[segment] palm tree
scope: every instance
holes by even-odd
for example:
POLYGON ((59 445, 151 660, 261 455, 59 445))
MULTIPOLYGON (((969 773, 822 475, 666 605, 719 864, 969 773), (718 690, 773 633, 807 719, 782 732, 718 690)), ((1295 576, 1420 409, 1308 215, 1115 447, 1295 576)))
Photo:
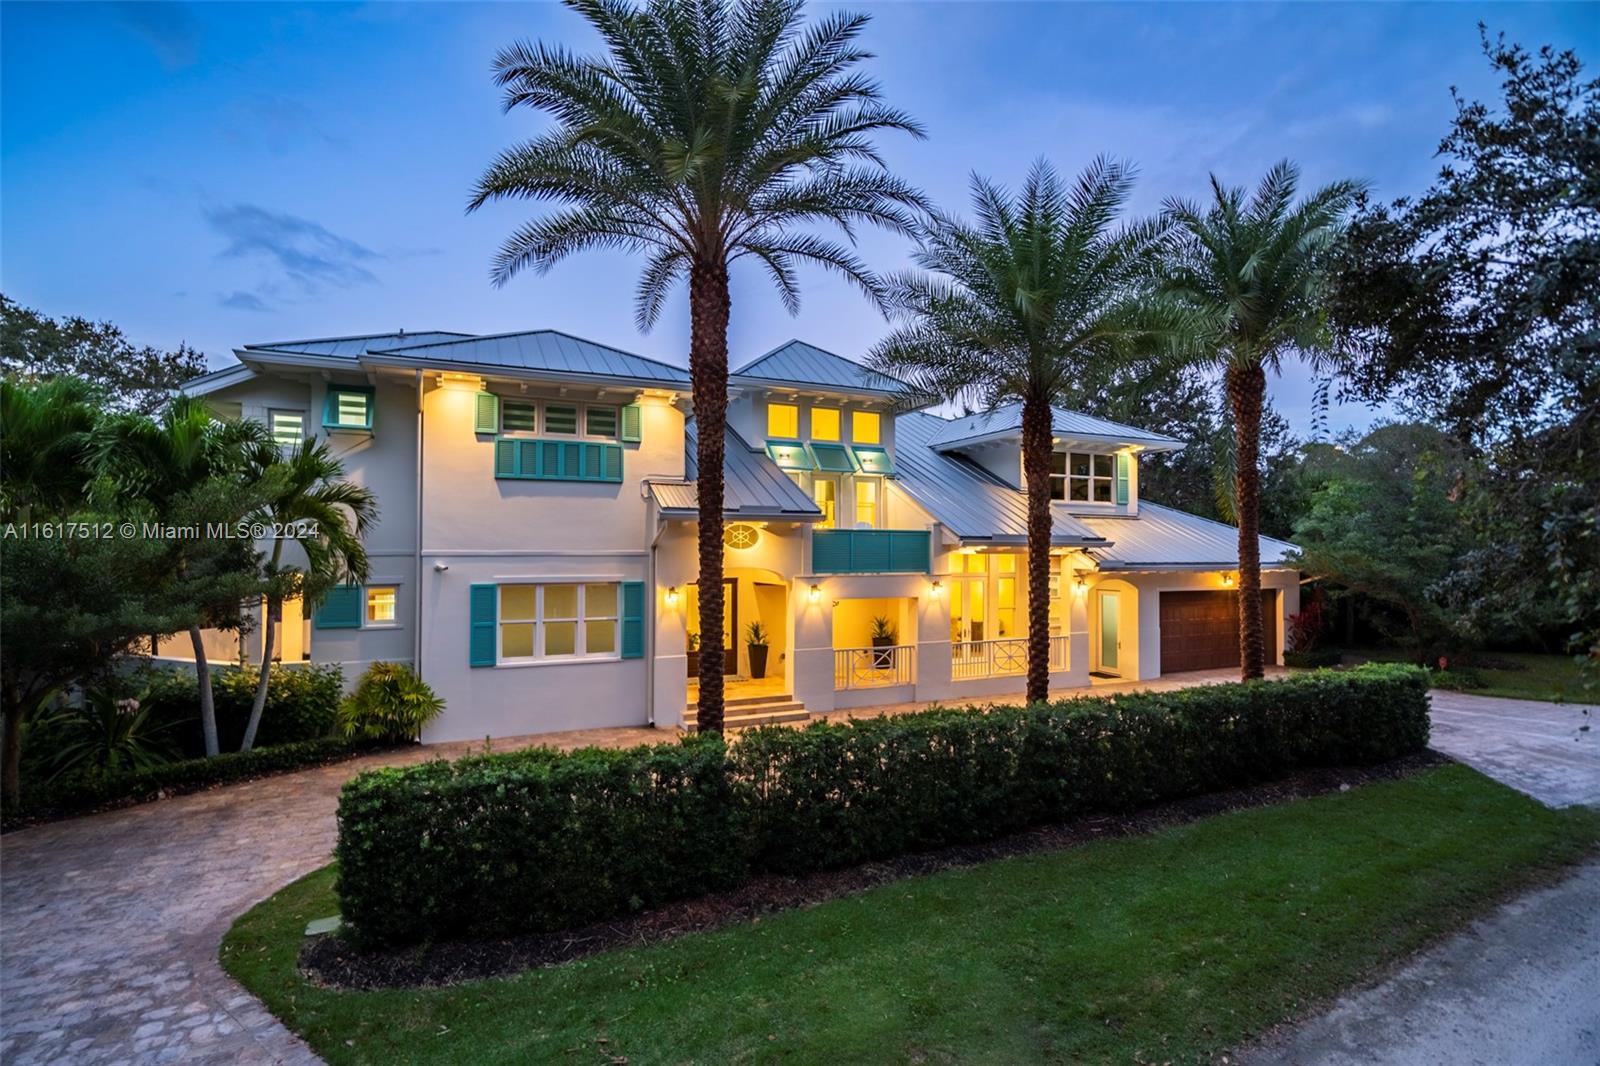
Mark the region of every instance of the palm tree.
POLYGON ((315 602, 333 586, 345 581, 361 584, 369 576, 369 563, 362 539, 379 514, 376 496, 371 490, 343 480, 344 467, 323 442, 308 437, 284 459, 273 444, 253 450, 251 479, 271 486, 269 498, 256 517, 260 522, 280 526, 302 522, 317 533, 295 541, 304 557, 305 567, 283 565, 284 536, 275 537, 264 573, 266 596, 260 671, 240 751, 251 751, 269 692, 271 657, 276 628, 284 600, 300 596, 306 604, 315 602))
POLYGON ((0 516, 9 521, 29 523, 36 507, 52 515, 68 513, 83 502, 88 478, 82 462, 84 448, 96 420, 95 391, 87 382, 76 378, 61 378, 32 382, 0 380, 0 516))
POLYGON ((1296 203, 1299 169, 1285 160, 1269 170, 1252 197, 1241 187, 1228 188, 1212 175, 1212 202, 1204 208, 1184 200, 1168 200, 1166 212, 1180 234, 1165 289, 1195 308, 1201 329, 1192 348, 1198 361, 1222 368, 1234 432, 1233 463, 1234 515, 1238 529, 1241 672, 1244 681, 1264 676, 1265 652, 1260 593, 1259 528, 1260 480, 1259 449, 1267 370, 1278 371, 1284 354, 1297 353, 1320 368, 1333 359, 1320 301, 1327 254, 1361 185, 1346 181, 1329 184, 1296 203))
POLYGON ((1076 392, 1090 368, 1099 362, 1158 352, 1191 329, 1182 310, 1149 294, 1166 227, 1159 220, 1114 225, 1133 182, 1129 166, 1099 159, 1066 188, 1048 162, 1037 162, 1017 197, 981 178, 973 177, 974 224, 936 213, 922 231, 915 262, 925 271, 891 278, 888 300, 903 325, 873 348, 871 364, 906 381, 915 395, 994 407, 1009 400, 1022 403, 1022 452, 1028 514, 1028 701, 1044 701, 1048 695, 1048 575, 1052 525, 1050 499, 1053 405, 1076 392))
MULTIPOLYGON (((134 413, 109 416, 93 429, 88 445, 89 466, 97 476, 96 492, 126 502, 143 502, 165 521, 175 521, 179 513, 201 507, 200 519, 229 522, 242 516, 252 504, 256 490, 246 471, 248 456, 272 443, 265 427, 257 421, 217 420, 201 398, 181 395, 173 398, 156 418, 134 413)), ((238 602, 253 588, 253 581, 235 566, 226 571, 199 575, 199 581, 210 586, 188 630, 195 656, 203 737, 207 756, 219 753, 211 675, 201 630, 237 614, 238 602)), ((205 542, 177 540, 172 561, 175 575, 192 585, 188 571, 205 542)))
MULTIPOLYGON (((648 256, 638 287, 635 318, 642 331, 654 325, 672 282, 687 275, 691 315, 690 368, 697 432, 700 617, 704 633, 721 632, 724 431, 727 401, 730 264, 751 257, 767 271, 791 314, 799 308, 798 264, 814 264, 837 272, 877 299, 880 283, 849 248, 806 231, 815 222, 837 224, 849 238, 861 222, 909 233, 923 197, 888 172, 870 135, 889 129, 922 135, 909 116, 883 105, 877 85, 854 68, 871 56, 855 44, 868 18, 835 13, 802 29, 801 0, 648 0, 642 8, 621 0, 567 0, 599 32, 607 52, 600 58, 579 57, 560 47, 520 43, 499 52, 494 68, 508 108, 526 106, 552 113, 557 125, 542 136, 504 152, 479 180, 468 210, 502 199, 556 200, 562 208, 520 227, 501 247, 491 277, 501 285, 525 267, 544 272, 569 255, 591 248, 618 248, 648 256)), ((698 728, 720 733, 724 714, 721 657, 706 655, 700 661, 698 728)))

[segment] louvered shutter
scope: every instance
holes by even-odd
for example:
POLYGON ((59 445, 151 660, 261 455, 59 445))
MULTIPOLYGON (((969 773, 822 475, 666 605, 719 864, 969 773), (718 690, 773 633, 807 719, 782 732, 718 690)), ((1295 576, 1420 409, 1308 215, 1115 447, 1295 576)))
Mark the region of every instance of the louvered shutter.
POLYGON ((496 632, 497 588, 496 584, 472 584, 469 591, 469 666, 474 667, 494 666, 496 662, 496 632))
POLYGON ((621 659, 643 658, 644 653, 644 611, 645 599, 643 582, 622 582, 621 587, 621 659))
POLYGON ((495 434, 499 428, 499 397, 493 393, 481 392, 476 395, 475 410, 475 434, 495 434))

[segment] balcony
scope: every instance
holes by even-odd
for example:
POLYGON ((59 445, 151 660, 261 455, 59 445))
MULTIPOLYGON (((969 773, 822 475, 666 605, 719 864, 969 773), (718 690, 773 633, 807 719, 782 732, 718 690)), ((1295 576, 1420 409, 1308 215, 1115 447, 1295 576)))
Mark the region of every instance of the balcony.
POLYGON ((927 573, 931 567, 931 538, 928 530, 817 530, 812 535, 812 571, 817 574, 927 573))

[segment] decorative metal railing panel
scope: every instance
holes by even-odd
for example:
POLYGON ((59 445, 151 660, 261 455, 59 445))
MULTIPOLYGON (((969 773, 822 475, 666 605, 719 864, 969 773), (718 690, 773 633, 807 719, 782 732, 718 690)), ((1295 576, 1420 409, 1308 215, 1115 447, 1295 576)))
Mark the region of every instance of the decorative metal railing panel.
MULTIPOLYGON (((952 644, 952 679, 965 680, 1024 675, 1027 669, 1027 638, 1001 638, 983 641, 959 642, 952 644)), ((1067 636, 1059 635, 1050 637, 1049 666, 1051 671, 1065 670, 1067 666, 1067 636)))
POLYGON ((875 647, 835 649, 835 689, 842 690, 878 688, 912 684, 914 676, 915 647, 910 644, 875 647))

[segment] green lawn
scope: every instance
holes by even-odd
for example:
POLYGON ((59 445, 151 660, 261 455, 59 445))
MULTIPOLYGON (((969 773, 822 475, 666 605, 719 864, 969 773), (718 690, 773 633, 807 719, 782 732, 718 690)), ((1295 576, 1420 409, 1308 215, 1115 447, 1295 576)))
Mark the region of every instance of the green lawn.
POLYGON ((336 912, 330 867, 294 883, 240 918, 222 945, 223 966, 331 1062, 630 1062, 879 1062, 1200 1061, 1310 1007, 1487 908, 1495 899, 1591 852, 1600 840, 1600 814, 1583 808, 1551 811, 1463 767, 1449 766, 1339 794, 1221 816, 1145 836, 1007 859, 886 885, 862 894, 755 922, 503 979, 429 991, 333 992, 311 986, 297 975, 294 962, 306 921, 336 912))
MULTIPOLYGON (((1488 669, 1470 666, 1469 671, 1484 682, 1483 687, 1461 687, 1457 690, 1468 694, 1523 699, 1587 703, 1600 702, 1600 683, 1584 678, 1578 660, 1570 655, 1506 652, 1486 652, 1491 659, 1513 661, 1523 665, 1524 669, 1488 669), (1585 680, 1592 681, 1586 688, 1585 680)), ((1404 653, 1385 650, 1368 650, 1356 654, 1361 658, 1382 661, 1411 661, 1404 653)))

